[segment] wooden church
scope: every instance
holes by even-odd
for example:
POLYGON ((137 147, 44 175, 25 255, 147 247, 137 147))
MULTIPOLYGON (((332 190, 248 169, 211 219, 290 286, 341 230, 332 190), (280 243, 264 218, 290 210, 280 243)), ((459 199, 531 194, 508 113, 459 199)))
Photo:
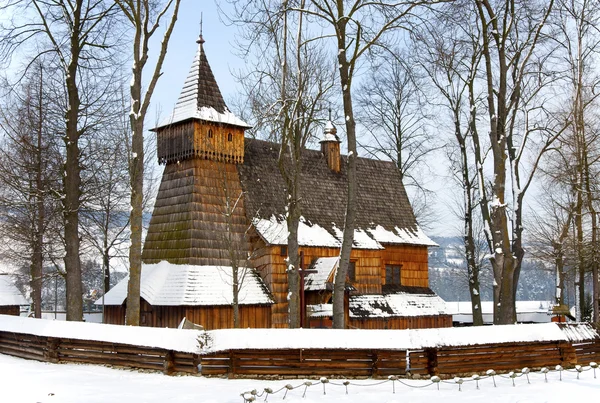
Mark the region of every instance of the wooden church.
MULTIPOLYGON (((239 297, 240 327, 288 327, 286 258, 287 228, 285 217, 285 186, 277 165, 280 144, 243 137, 249 126, 230 112, 225 103, 207 60, 201 35, 197 53, 173 113, 156 128, 158 161, 165 166, 142 254, 141 325, 175 328, 184 317, 208 329, 233 327, 233 282, 239 278, 239 297)), ((391 162, 360 158, 357 163, 358 185, 358 212, 347 285, 346 322, 349 328, 397 329, 452 326, 452 320, 444 302, 428 288, 428 247, 436 245, 422 231, 417 224, 398 171, 391 162)), ((334 125, 330 122, 324 127, 321 150, 304 149, 301 181, 303 214, 299 228, 299 241, 303 268, 308 269, 303 286, 303 323, 305 327, 331 327, 332 282, 338 266, 345 211, 347 186, 346 157, 340 154, 340 142, 334 125)), ((124 324, 127 284, 125 279, 105 295, 105 322, 124 324)))

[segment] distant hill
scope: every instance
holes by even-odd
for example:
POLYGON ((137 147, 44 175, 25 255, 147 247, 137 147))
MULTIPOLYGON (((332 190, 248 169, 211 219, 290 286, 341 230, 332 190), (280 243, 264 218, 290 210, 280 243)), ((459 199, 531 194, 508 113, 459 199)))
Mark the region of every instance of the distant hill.
MULTIPOLYGON (((466 265, 463 253, 462 238, 458 237, 430 237, 439 244, 439 248, 430 248, 429 257, 429 276, 430 288, 446 301, 466 301, 470 300, 466 265)), ((523 263, 521 275, 517 291, 517 300, 529 301, 544 300, 550 301, 554 300, 555 290, 555 274, 552 270, 548 270, 541 262, 526 258, 523 263)), ((492 271, 489 263, 485 262, 485 266, 482 270, 480 277, 481 284, 480 293, 484 301, 492 301, 493 283, 492 271)))

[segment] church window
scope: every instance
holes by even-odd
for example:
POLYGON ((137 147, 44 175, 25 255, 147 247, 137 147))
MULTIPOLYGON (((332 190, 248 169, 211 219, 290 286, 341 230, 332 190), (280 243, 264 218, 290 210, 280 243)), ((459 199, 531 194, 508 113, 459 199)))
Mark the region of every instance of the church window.
POLYGON ((348 271, 348 278, 351 283, 355 282, 356 280, 356 261, 351 261, 349 262, 348 271))
POLYGON ((229 133, 228 136, 228 141, 232 141, 232 133, 229 133))
POLYGON ((209 129, 208 132, 208 138, 213 138, 213 134, 212 129, 209 129))
POLYGON ((386 277, 385 284, 389 284, 400 285, 401 283, 401 266, 399 265, 386 265, 386 277))

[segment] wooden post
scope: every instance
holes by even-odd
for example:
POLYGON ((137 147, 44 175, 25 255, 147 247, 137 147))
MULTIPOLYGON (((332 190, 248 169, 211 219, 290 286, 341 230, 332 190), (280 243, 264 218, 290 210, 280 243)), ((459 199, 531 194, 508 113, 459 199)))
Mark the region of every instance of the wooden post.
POLYGON ((577 358, 576 351, 572 344, 568 342, 558 342, 557 345, 559 349, 560 353, 561 361, 561 365, 566 368, 575 366, 577 363, 577 358))
POLYGON ((236 370, 236 366, 234 349, 229 352, 229 361, 228 378, 235 378, 236 370))
POLYGON ((56 363, 59 361, 58 352, 58 348, 60 343, 59 339, 49 337, 47 340, 46 349, 45 353, 44 354, 44 358, 47 362, 56 363))
POLYGON ((372 364, 371 375, 372 377, 379 376, 379 355, 377 351, 373 350, 372 351, 372 364))
POLYGON ((434 375, 438 375, 439 372, 438 365, 437 349, 432 348, 430 349, 425 349, 425 352, 427 356, 427 370, 428 374, 432 376, 434 375))
POLYGON ((174 371, 174 355, 172 351, 167 351, 165 355, 164 361, 163 364, 163 373, 167 375, 172 375, 174 371))

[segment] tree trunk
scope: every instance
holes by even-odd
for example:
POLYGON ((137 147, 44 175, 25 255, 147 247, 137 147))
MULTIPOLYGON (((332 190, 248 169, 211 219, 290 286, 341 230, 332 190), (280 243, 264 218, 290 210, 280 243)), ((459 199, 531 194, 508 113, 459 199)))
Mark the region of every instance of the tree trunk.
POLYGON ((240 328, 239 307, 239 290, 240 286, 239 281, 239 268, 236 264, 232 268, 232 290, 233 298, 232 302, 233 314, 233 328, 240 328))
POLYGON ((80 47, 82 0, 78 0, 73 12, 72 32, 70 38, 70 45, 71 59, 67 69, 66 81, 68 104, 66 115, 66 133, 65 137, 66 157, 63 181, 64 193, 63 206, 64 210, 63 214, 65 225, 64 231, 65 245, 66 297, 67 301, 66 316, 67 321, 83 321, 82 282, 80 256, 79 215, 81 179, 80 174, 79 129, 78 131, 80 101, 77 83, 77 78, 80 47))
MULTIPOLYGON (((131 211, 130 215, 131 231, 131 245, 129 251, 129 259, 130 269, 128 287, 128 293, 126 315, 126 325, 138 326, 140 321, 140 291, 142 262, 141 258, 142 250, 142 226, 143 204, 144 147, 143 142, 143 120, 137 117, 133 113, 131 117, 132 135, 132 155, 130 172, 131 190, 131 211)), ((133 85, 131 89, 132 95, 132 100, 140 99, 141 88, 134 88, 133 85)), ((138 110, 133 104, 132 110, 138 110)), ((141 78, 138 82, 141 84, 141 78)))
MULTIPOLYGON (((346 19, 340 18, 337 23, 338 37, 338 59, 341 84, 348 146, 348 155, 347 174, 348 188, 345 220, 339 266, 335 276, 333 295, 333 328, 342 329, 346 328, 345 319, 344 299, 345 293, 345 285, 354 236, 357 197, 356 168, 357 151, 356 146, 356 124, 354 119, 351 89, 350 65, 347 59, 345 50, 346 46, 345 40, 346 36, 346 19)), ((343 6, 342 2, 338 1, 338 9, 343 6)), ((344 15, 341 9, 338 15, 344 15)))
POLYGON ((36 215, 35 234, 32 263, 31 272, 31 277, 32 297, 34 309, 34 316, 41 319, 42 307, 42 287, 43 265, 44 232, 45 226, 45 205, 46 191, 44 181, 43 129, 44 117, 43 111, 44 107, 43 86, 43 69, 40 69, 40 74, 39 91, 37 95, 37 99, 38 103, 37 108, 38 115, 37 124, 37 146, 35 150, 36 166, 36 187, 35 191, 36 205, 36 215))

